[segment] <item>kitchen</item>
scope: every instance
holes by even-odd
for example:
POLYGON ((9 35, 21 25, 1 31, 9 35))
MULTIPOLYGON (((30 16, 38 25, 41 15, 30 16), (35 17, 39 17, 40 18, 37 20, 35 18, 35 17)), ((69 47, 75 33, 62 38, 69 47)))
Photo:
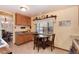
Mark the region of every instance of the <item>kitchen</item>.
POLYGON ((16 38, 15 44, 20 45, 18 44, 23 44, 24 43, 32 40, 32 36, 31 27, 31 18, 23 15, 17 14, 15 14, 15 20, 16 18, 15 25, 15 40, 16 38))
MULTIPOLYGON (((50 10, 46 12, 42 12, 45 14, 41 14, 39 11, 39 14, 38 12, 36 16, 35 13, 33 17, 30 17, 18 12, 19 13, 13 13, 14 15, 13 17, 14 21, 13 19, 14 24, 13 27, 14 25, 13 30, 13 44, 17 46, 18 47, 20 47, 25 44, 29 44, 31 42, 33 42, 34 39, 32 38, 34 38, 33 35, 34 32, 37 31, 39 32, 39 27, 44 27, 47 28, 46 26, 49 26, 53 28, 50 28, 50 32, 53 33, 57 34, 56 35, 54 43, 55 41, 55 47, 63 50, 68 51, 66 52, 70 51, 70 49, 72 45, 72 37, 70 36, 75 36, 72 34, 75 34, 79 33, 79 32, 78 28, 79 29, 78 25, 79 27, 78 22, 78 13, 79 9, 78 11, 78 6, 65 6, 65 9, 64 6, 56 6, 54 7, 57 8, 59 7, 59 11, 58 8, 57 10, 52 12, 50 9, 52 8, 53 9, 51 5, 51 7, 49 5, 46 9, 49 7, 50 7, 49 9, 50 10), (52 15, 56 17, 48 18, 44 19, 42 19, 47 21, 46 22, 43 23, 43 21, 38 19, 37 21, 37 17, 40 18, 38 17, 44 18, 44 16, 50 16, 52 15), (63 22, 68 22, 68 24, 63 25, 60 23, 65 23, 63 22), (39 25, 40 22, 42 22, 41 24, 43 25, 39 25), (48 24, 47 24, 48 22, 53 22, 48 24), (54 21, 48 21, 49 20, 51 20, 51 19, 54 21), (63 43, 67 42, 66 43, 66 44, 63 43), (49 19, 47 20, 46 19, 47 19, 49 19), (35 25, 36 24, 38 25, 35 25), (52 25, 49 25, 50 24, 52 25)), ((42 9, 37 4, 36 8, 38 9, 38 7, 41 11, 42 9)), ((45 29, 45 34, 47 30, 48 29, 45 29)), ((44 30, 41 28, 40 28, 40 30, 44 30)), ((46 7, 44 6, 40 6, 43 7, 46 7)), ((31 11, 30 11, 30 12, 34 13, 31 11)), ((34 44, 31 44, 31 46, 32 45, 34 44)), ((28 51, 27 48, 26 50, 28 51)), ((2 7, 1 5, 0 7, 2 7)), ((4 5, 3 7, 5 7, 4 5)), ((33 51, 35 51, 34 49, 33 51)), ((32 47, 33 49, 33 46, 32 47)), ((40 51, 39 52, 40 54, 40 51)))

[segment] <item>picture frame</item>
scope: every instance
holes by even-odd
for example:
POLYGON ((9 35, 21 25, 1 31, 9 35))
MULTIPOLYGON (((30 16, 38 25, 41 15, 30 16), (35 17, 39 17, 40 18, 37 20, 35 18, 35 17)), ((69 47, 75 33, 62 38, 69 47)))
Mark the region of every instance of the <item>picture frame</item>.
POLYGON ((70 26, 71 25, 71 21, 69 20, 62 20, 64 21, 59 21, 59 26, 70 26))

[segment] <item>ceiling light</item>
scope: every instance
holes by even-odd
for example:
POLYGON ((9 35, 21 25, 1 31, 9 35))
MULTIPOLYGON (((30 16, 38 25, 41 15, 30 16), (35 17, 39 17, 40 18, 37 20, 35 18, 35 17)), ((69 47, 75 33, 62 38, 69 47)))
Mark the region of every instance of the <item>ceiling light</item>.
POLYGON ((27 8, 23 7, 20 7, 21 12, 22 11, 26 11, 27 8))
POLYGON ((20 10, 24 12, 29 9, 28 6, 22 6, 21 5, 20 10))

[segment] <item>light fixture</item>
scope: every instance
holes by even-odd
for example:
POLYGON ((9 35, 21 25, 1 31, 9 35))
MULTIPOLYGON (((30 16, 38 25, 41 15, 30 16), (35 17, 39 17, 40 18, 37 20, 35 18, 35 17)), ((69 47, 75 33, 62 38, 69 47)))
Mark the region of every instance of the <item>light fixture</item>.
POLYGON ((21 5, 20 10, 24 12, 29 9, 28 6, 22 6, 21 5))
POLYGON ((9 23, 6 18, 5 16, 5 20, 0 23, 7 24, 9 23))

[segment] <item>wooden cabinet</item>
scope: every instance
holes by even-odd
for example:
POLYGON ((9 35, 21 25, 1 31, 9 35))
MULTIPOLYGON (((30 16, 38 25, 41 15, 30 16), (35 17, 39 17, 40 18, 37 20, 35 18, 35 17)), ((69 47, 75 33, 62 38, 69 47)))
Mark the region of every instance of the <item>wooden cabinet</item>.
POLYGON ((21 25, 26 25, 27 27, 27 21, 26 16, 22 16, 22 20, 21 18, 22 22, 21 25))
POLYGON ((27 25, 25 26, 30 25, 31 25, 31 18, 20 14, 18 14, 16 12, 15 17, 15 24, 18 25, 27 25))
POLYGON ((15 24, 17 25, 21 25, 22 23, 22 18, 20 14, 15 14, 15 24))
POLYGON ((24 39, 25 41, 24 36, 25 35, 16 35, 15 39, 15 43, 18 45, 22 44, 23 42, 24 44, 24 39))
POLYGON ((20 45, 26 42, 32 41, 33 39, 33 35, 31 34, 16 34, 15 37, 15 43, 16 45, 20 45))
POLYGON ((30 26, 31 24, 31 18, 30 17, 26 17, 27 21, 27 25, 30 26))
POLYGON ((33 35, 32 34, 28 34, 26 37, 26 41, 30 41, 33 40, 33 35))

